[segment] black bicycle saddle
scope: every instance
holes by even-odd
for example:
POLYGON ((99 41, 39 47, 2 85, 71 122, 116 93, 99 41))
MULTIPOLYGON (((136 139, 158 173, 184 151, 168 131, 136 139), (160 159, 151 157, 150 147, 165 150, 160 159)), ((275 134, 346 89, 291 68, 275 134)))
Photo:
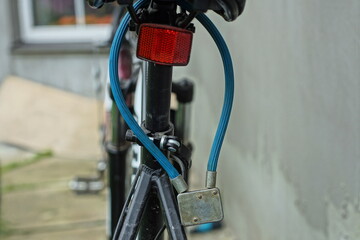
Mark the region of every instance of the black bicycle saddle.
POLYGON ((193 5, 195 10, 203 11, 212 10, 219 14, 220 15, 227 21, 233 21, 239 16, 240 16, 244 9, 246 0, 189 0, 193 5))
POLYGON ((222 16, 226 21, 234 21, 237 17, 241 15, 244 9, 246 0, 216 0, 217 4, 219 5, 220 9, 214 11, 216 12, 222 16))
MULTIPOLYGON (((194 9, 201 11, 206 11, 210 9, 213 10, 220 15, 227 21, 233 21, 239 16, 240 16, 244 9, 246 0, 188 0, 193 3, 194 9)), ((98 8, 102 7, 105 3, 114 2, 115 0, 88 0, 89 5, 94 8, 98 8)), ((131 4, 134 0, 116 0, 120 4, 131 4)), ((169 1, 175 1, 173 0, 157 0, 162 1, 166 2, 169 1)))

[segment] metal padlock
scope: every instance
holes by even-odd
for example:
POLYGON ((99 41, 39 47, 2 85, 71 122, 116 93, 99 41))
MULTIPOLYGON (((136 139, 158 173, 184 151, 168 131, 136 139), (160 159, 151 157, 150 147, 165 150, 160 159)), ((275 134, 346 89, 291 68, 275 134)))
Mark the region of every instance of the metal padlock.
POLYGON ((177 196, 179 209, 180 213, 181 221, 184 226, 188 226, 201 224, 220 221, 222 220, 224 216, 223 211, 220 193, 220 190, 215 187, 213 188, 193 191, 189 192, 181 193, 177 196))

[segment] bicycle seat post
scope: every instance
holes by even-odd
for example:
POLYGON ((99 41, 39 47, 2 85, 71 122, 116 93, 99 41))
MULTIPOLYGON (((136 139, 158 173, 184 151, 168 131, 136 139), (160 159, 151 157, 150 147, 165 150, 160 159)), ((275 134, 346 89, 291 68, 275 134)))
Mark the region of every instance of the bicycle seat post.
MULTIPOLYGON (((146 116, 143 125, 147 131, 153 134, 164 134, 173 135, 173 128, 170 122, 170 104, 172 84, 172 80, 173 66, 166 66, 148 62, 146 65, 147 79, 145 79, 145 94, 146 101, 145 112, 146 116)), ((138 239, 140 240, 153 239, 157 234, 164 224, 161 208, 161 204, 156 191, 150 191, 150 193, 147 206, 145 208, 143 217, 140 225, 138 239)), ((149 9, 150 15, 149 20, 153 22, 160 22, 166 24, 171 24, 168 16, 174 15, 176 10, 176 5, 174 0, 154 0, 150 10, 149 9), (150 16, 154 12, 154 17, 150 16)), ((154 170, 162 169, 160 165, 148 151, 144 149, 141 159, 141 163, 154 170)))

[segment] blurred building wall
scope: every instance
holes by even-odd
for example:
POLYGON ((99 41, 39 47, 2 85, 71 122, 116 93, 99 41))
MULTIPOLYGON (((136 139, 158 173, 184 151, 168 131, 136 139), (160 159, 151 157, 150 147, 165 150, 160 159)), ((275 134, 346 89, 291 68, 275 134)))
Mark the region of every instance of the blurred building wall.
POLYGON ((17 1, 9 0, 5 0, 0 11, 0 60, 1 64, 0 71, 0 83, 5 76, 10 74, 15 75, 37 82, 90 97, 95 96, 95 90, 98 80, 105 81, 107 73, 107 50, 100 50, 90 44, 82 44, 88 46, 84 48, 80 44, 78 50, 75 46, 66 47, 66 45, 61 46, 51 45, 44 48, 36 46, 34 48, 27 46, 19 48, 18 43, 20 38, 19 31, 17 11, 17 1), (96 79, 96 73, 99 74, 99 79, 96 79))
POLYGON ((8 1, 4 1, 1 8, 0 9, 0 85, 6 74, 7 76, 10 70, 9 67, 9 49, 10 45, 11 33, 10 28, 11 30, 10 21, 10 13, 8 3, 8 1))
POLYGON ((57 53, 53 54, 40 53, 36 54, 16 54, 12 56, 12 74, 41 83, 85 96, 94 97, 97 80, 96 76, 96 72, 99 72, 101 81, 105 81, 107 73, 107 55, 95 53, 91 53, 91 51, 87 54, 70 53, 62 54, 57 53))
MULTIPOLYGON (((236 80, 235 101, 231 120, 220 158, 219 171, 219 183, 223 192, 226 224, 232 227, 239 239, 250 240, 321 240, 360 239, 360 50, 360 1, 354 0, 288 1, 284 0, 274 1, 248 1, 243 15, 235 23, 226 23, 217 16, 211 15, 227 41, 231 50, 235 68, 236 80)), ((195 168, 204 175, 209 150, 218 120, 223 99, 223 73, 219 55, 210 39, 201 27, 197 27, 190 67, 184 70, 194 76, 197 80, 194 114, 193 136, 196 152, 193 160, 195 168)))

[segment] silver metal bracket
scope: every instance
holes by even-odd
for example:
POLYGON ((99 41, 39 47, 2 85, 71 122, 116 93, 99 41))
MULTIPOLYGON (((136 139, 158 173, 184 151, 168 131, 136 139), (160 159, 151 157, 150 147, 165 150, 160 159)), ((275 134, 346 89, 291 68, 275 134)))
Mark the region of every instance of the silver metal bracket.
POLYGON ((177 196, 180 214, 182 225, 187 226, 195 225, 213 222, 221 221, 224 215, 221 201, 220 190, 217 188, 213 188, 209 189, 205 189, 182 193, 177 196))

